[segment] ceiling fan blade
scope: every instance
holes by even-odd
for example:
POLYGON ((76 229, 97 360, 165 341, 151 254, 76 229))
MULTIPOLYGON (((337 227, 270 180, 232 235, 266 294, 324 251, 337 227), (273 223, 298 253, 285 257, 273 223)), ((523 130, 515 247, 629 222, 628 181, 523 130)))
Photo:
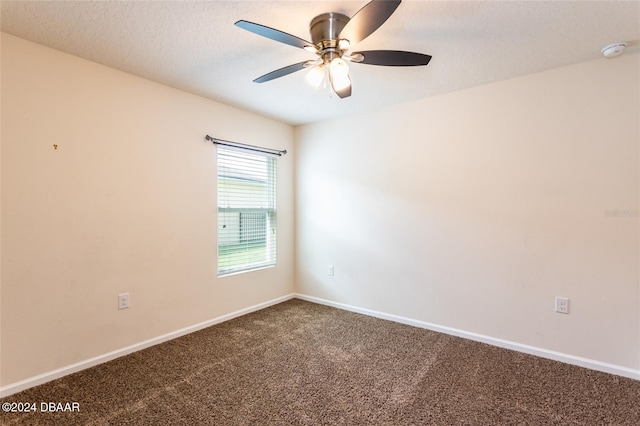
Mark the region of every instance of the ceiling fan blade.
POLYGON ((347 23, 340 33, 339 38, 349 40, 350 44, 352 45, 363 40, 379 28, 395 11, 401 2, 401 0, 373 0, 360 9, 347 23))
POLYGON ((309 63, 314 61, 304 61, 299 63, 298 63, 287 66, 271 72, 253 80, 253 82, 258 83, 262 83, 281 77, 285 76, 292 73, 303 69, 309 65, 309 63))
POLYGON ((352 56, 359 54, 364 57, 362 61, 353 61, 356 63, 387 66, 420 66, 428 64, 432 57, 429 55, 419 53, 402 51, 388 50, 374 50, 370 51, 353 52, 352 56))
POLYGON ((315 49, 315 47, 312 43, 287 33, 263 25, 243 20, 239 20, 234 24, 238 27, 254 33, 261 36, 286 44, 296 47, 309 49, 311 48, 315 49))

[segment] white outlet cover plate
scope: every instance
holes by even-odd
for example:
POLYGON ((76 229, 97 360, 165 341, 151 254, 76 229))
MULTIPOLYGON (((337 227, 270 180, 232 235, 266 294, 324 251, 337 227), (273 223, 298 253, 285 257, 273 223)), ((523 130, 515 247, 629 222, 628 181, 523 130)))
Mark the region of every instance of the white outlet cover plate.
POLYGON ((118 309, 124 309, 129 308, 129 293, 125 293, 123 294, 119 294, 118 297, 118 309))
POLYGON ((569 299, 564 297, 556 297, 555 302, 555 311, 559 313, 568 314, 569 312, 569 299))

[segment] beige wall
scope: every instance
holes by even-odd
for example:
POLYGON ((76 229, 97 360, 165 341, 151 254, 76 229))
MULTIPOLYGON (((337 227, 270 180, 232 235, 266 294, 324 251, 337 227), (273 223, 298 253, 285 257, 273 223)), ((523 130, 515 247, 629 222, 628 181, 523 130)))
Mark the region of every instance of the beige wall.
POLYGON ((302 294, 584 358, 635 370, 640 369, 640 336, 639 169, 640 121, 639 54, 630 54, 611 60, 598 60, 391 107, 373 113, 299 127, 296 131, 296 213, 297 291, 302 294), (569 315, 553 313, 555 295, 571 298, 569 315), (335 276, 327 276, 327 264, 335 264, 335 276), (626 211, 627 216, 608 216, 608 211, 626 211))
POLYGON ((293 291, 293 158, 291 154, 279 160, 279 263, 275 268, 216 279, 216 187, 215 146, 203 140, 205 135, 293 151, 293 130, 290 126, 139 78, 2 33, 2 178, 1 385, 7 385, 294 292, 293 291), (130 292, 131 309, 117 310, 117 294, 130 292))

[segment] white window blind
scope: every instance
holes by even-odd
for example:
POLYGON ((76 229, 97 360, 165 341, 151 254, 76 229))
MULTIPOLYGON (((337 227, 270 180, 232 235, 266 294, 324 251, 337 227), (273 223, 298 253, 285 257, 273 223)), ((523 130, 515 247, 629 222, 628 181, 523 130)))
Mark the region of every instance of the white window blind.
POLYGON ((218 182, 218 276, 272 266, 276 264, 276 179, 277 161, 273 156, 239 150, 218 145, 217 150, 218 182))

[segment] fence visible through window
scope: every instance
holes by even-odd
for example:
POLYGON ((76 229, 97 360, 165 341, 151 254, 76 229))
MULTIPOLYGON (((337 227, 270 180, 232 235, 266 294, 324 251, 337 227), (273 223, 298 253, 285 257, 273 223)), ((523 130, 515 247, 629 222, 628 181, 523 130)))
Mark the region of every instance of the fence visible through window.
POLYGON ((265 214, 259 213, 253 213, 241 212, 239 219, 239 239, 240 243, 266 244, 266 235, 267 218, 265 214))

